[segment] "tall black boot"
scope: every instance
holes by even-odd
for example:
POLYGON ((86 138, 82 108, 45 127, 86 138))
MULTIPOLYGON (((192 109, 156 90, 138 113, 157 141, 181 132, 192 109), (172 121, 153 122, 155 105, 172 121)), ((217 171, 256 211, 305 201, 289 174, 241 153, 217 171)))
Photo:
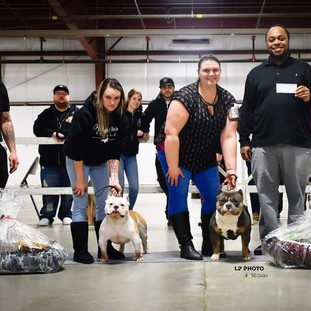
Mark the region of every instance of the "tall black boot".
POLYGON ((201 252, 203 256, 211 256, 213 253, 213 248, 212 243, 210 239, 210 233, 209 228, 210 220, 213 214, 214 213, 210 213, 204 214, 202 212, 201 217, 201 221, 202 235, 203 239, 201 252))
POLYGON ((85 222, 73 222, 69 225, 71 225, 71 232, 72 236, 74 253, 73 260, 80 263, 86 264, 90 264, 94 262, 94 258, 92 256, 88 251, 88 223, 84 221, 85 222))
MULTIPOLYGON (((125 259, 125 255, 122 253, 116 250, 112 245, 111 241, 109 240, 108 239, 107 246, 107 254, 109 259, 125 259)), ((94 225, 97 241, 98 244, 99 236, 99 231, 102 221, 96 221, 95 220, 94 225)), ((98 245, 98 258, 100 259, 102 255, 100 247, 98 245)))
POLYGON ((189 214, 189 212, 185 212, 176 214, 170 216, 172 225, 176 236, 180 245, 180 257, 183 258, 193 260, 202 260, 203 258, 195 249, 192 242, 192 237, 190 229, 189 214))
POLYGON ((166 206, 165 213, 167 221, 167 226, 171 227, 172 226, 171 219, 168 214, 168 203, 166 206))

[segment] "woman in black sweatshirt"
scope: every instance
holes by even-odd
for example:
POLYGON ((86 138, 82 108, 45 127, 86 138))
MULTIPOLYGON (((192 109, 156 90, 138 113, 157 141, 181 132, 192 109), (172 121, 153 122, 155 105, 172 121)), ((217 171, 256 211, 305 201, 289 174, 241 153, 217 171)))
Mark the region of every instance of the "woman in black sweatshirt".
POLYGON ((119 175, 119 179, 122 190, 124 187, 124 174, 125 172, 128 181, 129 189, 129 203, 130 201, 129 209, 132 210, 135 204, 137 198, 139 187, 139 181, 137 161, 137 156, 139 149, 139 137, 142 137, 143 133, 142 131, 138 129, 138 123, 141 118, 142 112, 141 106, 142 94, 138 91, 134 89, 130 89, 126 102, 126 109, 124 113, 128 119, 130 128, 129 130, 130 136, 128 143, 122 151, 120 159, 119 175))
MULTIPOLYGON (((93 92, 86 100, 83 107, 74 115, 71 129, 64 143, 64 152, 66 155, 66 165, 71 184, 73 191, 73 210, 71 228, 74 252, 74 256, 73 260, 82 263, 93 263, 94 259, 88 251, 88 224, 85 218, 88 201, 88 182, 90 177, 95 193, 109 185, 109 172, 110 170, 111 185, 115 186, 117 190, 112 190, 113 194, 120 195, 122 190, 119 183, 118 176, 119 160, 122 147, 126 142, 128 134, 128 122, 123 113, 125 101, 124 92, 122 87, 118 80, 111 78, 107 78, 100 85, 97 93, 93 92)), ((99 195, 95 195, 96 211, 95 231, 98 239, 98 233, 100 225, 105 216, 104 209, 108 191, 108 188, 99 195)), ((113 248, 110 241, 107 248, 109 258, 120 259, 124 258, 124 255, 113 248)), ((101 257, 100 249, 97 256, 101 257)))

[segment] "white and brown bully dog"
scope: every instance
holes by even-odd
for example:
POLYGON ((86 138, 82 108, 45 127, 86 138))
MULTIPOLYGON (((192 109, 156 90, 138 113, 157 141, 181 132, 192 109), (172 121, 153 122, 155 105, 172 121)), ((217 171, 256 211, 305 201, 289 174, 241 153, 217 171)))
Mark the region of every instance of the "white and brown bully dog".
POLYGON ((114 243, 120 244, 120 252, 124 253, 124 244, 132 240, 135 250, 135 261, 143 261, 143 257, 141 251, 141 242, 142 242, 144 254, 149 253, 147 245, 147 225, 145 219, 137 212, 133 210, 129 211, 129 200, 125 197, 117 197, 109 195, 106 201, 105 212, 106 216, 101 225, 99 231, 99 242, 98 242, 102 252, 102 261, 108 261, 109 259, 107 253, 107 241, 110 240, 114 243))

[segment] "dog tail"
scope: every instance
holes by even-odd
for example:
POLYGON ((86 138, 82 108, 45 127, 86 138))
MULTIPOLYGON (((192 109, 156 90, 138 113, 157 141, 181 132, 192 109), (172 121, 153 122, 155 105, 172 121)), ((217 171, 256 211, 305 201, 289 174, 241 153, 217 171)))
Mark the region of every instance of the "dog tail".
POLYGON ((141 223, 147 230, 147 225, 146 221, 142 216, 141 214, 133 210, 130 210, 129 212, 131 217, 135 220, 133 221, 136 221, 136 223, 141 223))

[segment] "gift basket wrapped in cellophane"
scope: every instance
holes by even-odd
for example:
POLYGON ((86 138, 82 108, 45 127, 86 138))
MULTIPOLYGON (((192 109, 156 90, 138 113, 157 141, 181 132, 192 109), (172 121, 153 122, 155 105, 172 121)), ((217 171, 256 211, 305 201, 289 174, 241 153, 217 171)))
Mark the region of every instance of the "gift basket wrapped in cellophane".
POLYGON ((22 200, 20 196, 6 190, 0 189, 0 273, 4 274, 9 273, 50 273, 59 271, 68 255, 65 249, 55 241, 52 240, 38 231, 16 220, 16 217, 22 205, 22 200))
POLYGON ((311 268, 311 211, 309 210, 302 216, 296 217, 295 222, 294 222, 286 227, 281 227, 271 232, 265 237, 263 245, 263 253, 274 264, 284 268, 311 268))

